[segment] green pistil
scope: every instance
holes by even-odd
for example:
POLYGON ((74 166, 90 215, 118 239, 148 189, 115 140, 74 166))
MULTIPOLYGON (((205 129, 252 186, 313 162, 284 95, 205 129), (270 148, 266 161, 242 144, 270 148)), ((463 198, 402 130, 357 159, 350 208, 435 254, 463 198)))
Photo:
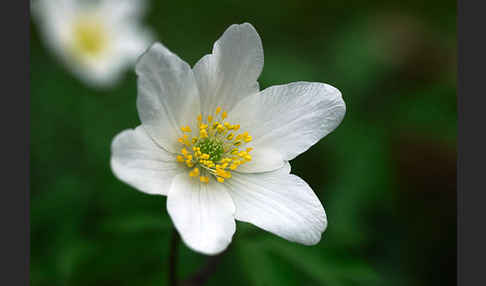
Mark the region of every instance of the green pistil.
POLYGON ((224 152, 223 143, 221 140, 213 138, 203 138, 205 139, 200 139, 194 146, 199 147, 201 152, 204 153, 208 154, 210 156, 209 160, 216 162, 220 161, 222 159, 224 152))

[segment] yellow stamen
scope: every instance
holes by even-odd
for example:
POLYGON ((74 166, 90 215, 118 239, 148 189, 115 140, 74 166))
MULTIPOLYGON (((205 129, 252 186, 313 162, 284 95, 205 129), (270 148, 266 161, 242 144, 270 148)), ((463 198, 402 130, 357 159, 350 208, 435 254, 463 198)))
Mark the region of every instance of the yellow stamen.
POLYGON ((194 164, 192 161, 188 160, 186 160, 186 165, 191 168, 195 165, 194 164))
POLYGON ((203 154, 200 156, 202 159, 209 159, 210 157, 210 155, 205 153, 201 153, 203 154))
POLYGON ((185 126, 181 127, 181 130, 184 132, 191 132, 192 131, 190 127, 188 126, 185 126))
POLYGON ((208 133, 207 133, 206 129, 201 129, 200 132, 200 137, 202 138, 206 138, 208 137, 208 133))
POLYGON ((191 177, 195 177, 199 176, 199 170, 197 167, 193 169, 189 174, 191 177))

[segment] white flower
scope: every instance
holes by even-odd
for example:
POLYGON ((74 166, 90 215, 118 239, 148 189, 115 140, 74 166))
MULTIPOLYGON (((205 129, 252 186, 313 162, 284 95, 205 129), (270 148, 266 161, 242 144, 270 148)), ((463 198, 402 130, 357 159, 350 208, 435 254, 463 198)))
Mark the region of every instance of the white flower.
POLYGON ((235 231, 235 219, 253 224, 288 240, 308 245, 318 244, 327 224, 326 214, 320 202, 312 190, 302 179, 290 173, 289 162, 336 128, 344 117, 345 104, 338 89, 323 83, 298 82, 270 87, 260 92, 257 80, 263 68, 263 51, 260 38, 251 24, 231 25, 214 45, 212 54, 204 56, 193 68, 159 43, 154 44, 140 59, 136 66, 138 81, 137 107, 142 124, 136 128, 123 131, 115 137, 112 143, 111 168, 118 178, 145 193, 167 195, 167 210, 183 240, 193 250, 207 254, 216 254, 227 248, 235 231))
POLYGON ((145 1, 137 0, 104 0, 94 1, 72 0, 38 0, 32 2, 32 13, 39 26, 46 44, 65 65, 85 83, 95 87, 105 87, 113 85, 121 75, 122 71, 134 64, 136 60, 149 46, 152 40, 151 31, 142 28, 138 23, 144 11, 145 1))

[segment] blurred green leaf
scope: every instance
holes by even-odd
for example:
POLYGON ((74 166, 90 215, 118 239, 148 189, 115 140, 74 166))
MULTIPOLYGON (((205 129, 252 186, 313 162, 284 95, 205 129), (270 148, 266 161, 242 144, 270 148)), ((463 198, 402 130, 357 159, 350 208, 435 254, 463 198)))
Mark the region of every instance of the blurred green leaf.
POLYGON ((238 242, 237 246, 238 258, 246 274, 247 272, 247 278, 251 285, 259 286, 282 285, 300 285, 305 280, 292 266, 277 258, 271 256, 266 246, 259 241, 249 240, 238 242))
POLYGON ((381 285, 378 274, 364 261, 359 260, 350 255, 333 255, 329 253, 316 251, 315 247, 308 247, 297 245, 292 243, 271 241, 267 243, 270 250, 279 256, 283 257, 294 265, 298 269, 302 271, 320 283, 320 285, 352 285, 351 282, 353 282, 357 285, 381 285))

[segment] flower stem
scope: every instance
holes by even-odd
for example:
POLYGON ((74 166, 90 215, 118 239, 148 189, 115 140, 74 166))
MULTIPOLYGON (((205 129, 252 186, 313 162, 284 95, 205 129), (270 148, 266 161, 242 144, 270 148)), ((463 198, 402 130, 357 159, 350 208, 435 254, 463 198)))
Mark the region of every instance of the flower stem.
POLYGON ((179 245, 181 240, 175 227, 173 227, 172 232, 170 243, 169 264, 169 286, 197 286, 204 285, 208 281, 210 277, 216 270, 217 266, 221 261, 222 257, 227 251, 227 250, 217 255, 208 257, 205 265, 190 277, 180 283, 177 278, 177 273, 178 251, 179 245))
POLYGON ((227 253, 227 250, 215 256, 209 256, 206 262, 206 264, 190 277, 182 282, 182 286, 201 286, 205 284, 216 271, 218 265, 221 261, 225 253, 227 253))
POLYGON ((172 234, 170 243, 169 264, 169 285, 172 286, 178 286, 177 275, 177 264, 178 250, 180 242, 180 238, 175 228, 172 229, 172 234))

